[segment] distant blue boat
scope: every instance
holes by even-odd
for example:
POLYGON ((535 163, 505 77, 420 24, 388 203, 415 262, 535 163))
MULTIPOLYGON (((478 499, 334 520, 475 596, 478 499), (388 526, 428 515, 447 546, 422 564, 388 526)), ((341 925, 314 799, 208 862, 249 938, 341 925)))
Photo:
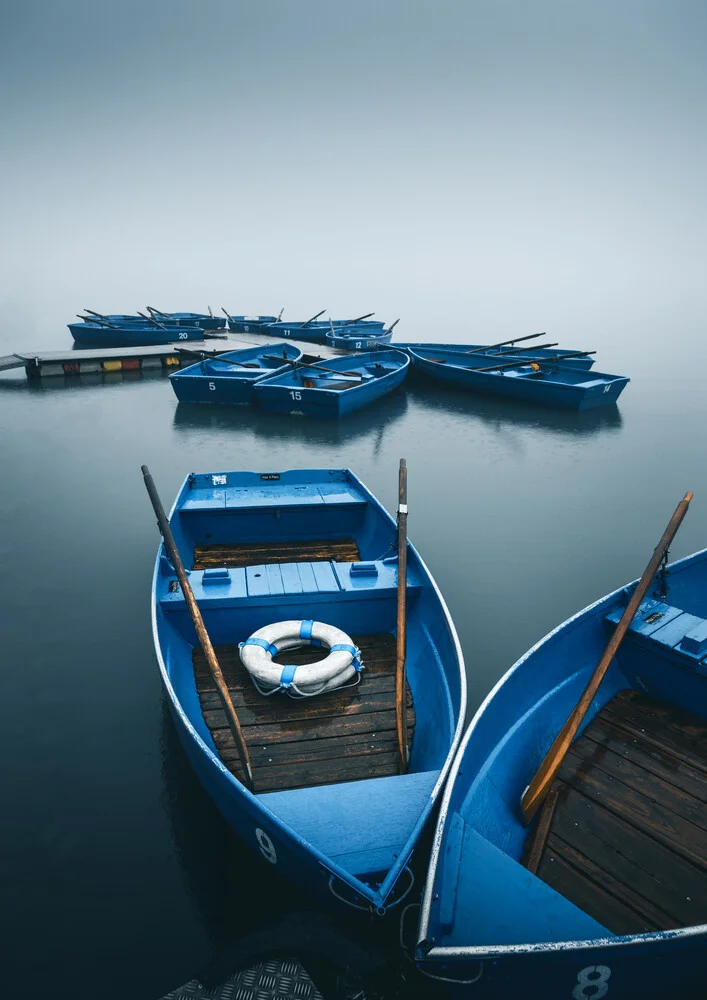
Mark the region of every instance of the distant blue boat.
POLYGON ((263 332, 264 328, 278 322, 279 316, 261 315, 236 315, 226 314, 228 327, 231 332, 263 332))
MULTIPOLYGON (((452 352, 477 358, 483 356, 501 361, 516 358, 527 358, 532 360, 553 358, 559 354, 573 354, 577 356, 568 358, 561 363, 565 365, 582 369, 591 369, 594 364, 594 358, 589 356, 578 356, 579 352, 572 348, 565 348, 557 346, 541 348, 509 346, 500 348, 476 344, 450 344, 403 342, 395 342, 392 346, 396 349, 408 351, 413 350, 423 354, 427 352, 444 351, 452 352)), ((485 363, 479 360, 479 365, 485 363)))
POLYGON ((276 376, 258 381, 254 387, 257 404, 263 409, 295 415, 328 418, 338 418, 370 404, 398 387, 406 378, 410 359, 402 352, 391 350, 353 356, 339 357, 305 366, 300 366, 276 376))
POLYGON ((362 317, 350 320, 318 320, 321 313, 303 322, 293 322, 279 320, 265 328, 262 332, 292 339, 323 344, 327 342, 327 337, 333 329, 354 329, 362 336, 375 336, 384 330, 384 323, 380 321, 375 321, 362 317))
MULTIPOLYGON (((243 770, 165 547, 160 545, 154 571, 152 615, 156 651, 175 726, 192 766, 215 804, 252 851, 312 893, 343 912, 378 913, 400 901, 411 888, 410 857, 441 790, 461 734, 466 694, 462 653, 449 612, 427 568, 412 545, 407 545, 407 650, 409 767, 401 774, 396 734, 395 683, 397 581, 396 522, 354 474, 345 469, 190 474, 179 492, 169 520, 196 599, 239 715, 252 766, 255 791, 246 789, 243 770), (260 694, 240 661, 239 648, 255 631, 286 619, 308 637, 320 622, 344 631, 354 644, 357 684, 312 697, 290 699, 282 690, 268 697, 260 694)), ((325 655, 302 638, 297 649, 268 651, 297 685, 299 668, 325 655)))
POLYGON ((330 347, 349 350, 364 351, 376 348, 380 345, 385 345, 390 343, 392 336, 392 331, 397 322, 386 328, 382 326, 367 328, 361 324, 347 325, 330 328, 326 335, 326 342, 330 347))
POLYGON ((289 367, 288 362, 298 361, 302 356, 302 350, 289 343, 275 343, 224 353, 215 358, 206 358, 195 364, 180 370, 170 375, 170 382, 177 397, 181 402, 202 403, 215 403, 235 405, 247 405, 253 402, 253 386, 257 380, 282 371, 289 367))
POLYGON ((436 379, 452 383, 477 392, 505 396, 533 403, 580 411, 615 403, 629 378, 584 370, 547 359, 528 359, 503 357, 494 368, 490 358, 477 355, 462 355, 457 351, 410 348, 408 352, 416 369, 436 379))
POLYGON ((201 313, 185 312, 165 313, 151 307, 147 307, 156 320, 164 324, 168 321, 184 327, 187 326, 197 326, 203 330, 224 329, 226 325, 226 316, 222 317, 216 316, 211 313, 205 314, 201 313))
POLYGON ((143 321, 143 326, 125 323, 124 325, 81 322, 67 325, 76 343, 93 346, 120 347, 152 346, 193 340, 200 341, 204 339, 204 331, 199 327, 186 327, 170 326, 163 329, 159 326, 148 324, 143 321))
POLYGON ((703 996, 707 943, 707 549, 660 569, 633 619, 532 827, 522 825, 520 798, 579 699, 635 589, 636 583, 608 595, 566 620, 520 658, 484 701, 463 739, 441 807, 419 923, 417 963, 453 997, 480 1000, 505 997, 647 1000, 703 996))

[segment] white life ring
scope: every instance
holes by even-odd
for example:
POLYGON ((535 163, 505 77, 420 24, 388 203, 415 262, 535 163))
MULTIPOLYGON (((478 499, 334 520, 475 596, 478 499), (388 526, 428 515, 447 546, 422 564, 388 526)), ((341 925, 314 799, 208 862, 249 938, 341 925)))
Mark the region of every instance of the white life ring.
POLYGON ((363 666, 360 659, 360 652, 346 633, 333 626, 311 620, 289 620, 266 626, 253 633, 246 641, 239 644, 241 660, 261 694, 269 695, 281 690, 293 697, 309 697, 339 688, 356 676, 356 684, 363 666), (329 648, 329 656, 314 663, 283 666, 272 662, 276 653, 310 644, 329 648))

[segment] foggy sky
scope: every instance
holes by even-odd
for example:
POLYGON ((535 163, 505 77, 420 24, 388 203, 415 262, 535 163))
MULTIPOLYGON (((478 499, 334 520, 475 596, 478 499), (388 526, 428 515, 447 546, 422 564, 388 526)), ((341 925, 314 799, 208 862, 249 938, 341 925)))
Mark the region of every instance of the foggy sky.
POLYGON ((125 2, 33 0, 1 5, 0 68, 3 150, 0 162, 0 309, 3 343, 19 325, 35 347, 67 342, 64 325, 82 307, 119 312, 143 307, 279 311, 293 318, 325 308, 336 316, 374 308, 381 319, 403 318, 399 335, 412 339, 444 327, 458 337, 470 331, 599 330, 614 339, 616 326, 647 317, 694 315, 705 307, 706 227, 707 7, 703 2, 631 0, 597 2, 356 2, 304 0, 125 2))

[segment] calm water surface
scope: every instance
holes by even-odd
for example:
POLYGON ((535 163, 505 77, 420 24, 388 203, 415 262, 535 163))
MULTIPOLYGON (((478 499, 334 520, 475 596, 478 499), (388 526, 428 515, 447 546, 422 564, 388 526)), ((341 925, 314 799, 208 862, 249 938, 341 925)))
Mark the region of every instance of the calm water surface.
MULTIPOLYGON (((433 384, 417 384, 338 424, 283 419, 247 409, 178 406, 165 376, 51 379, 29 386, 22 375, 0 375, 0 546, 3 635, 0 712, 4 783, 0 862, 6 898, 2 916, 10 983, 50 974, 60 982, 58 996, 91 997, 118 998, 137 974, 145 997, 157 997, 185 980, 243 931, 304 902, 271 871, 239 846, 194 779, 171 729, 153 652, 149 613, 151 571, 158 535, 138 467, 148 463, 167 506, 188 471, 350 466, 393 511, 399 456, 409 465, 410 534, 437 579, 455 620, 466 657, 472 710, 520 653, 566 616, 641 572, 677 501, 689 487, 697 496, 672 551, 676 557, 704 546, 707 476, 703 440, 707 403, 701 377, 702 333, 697 323, 668 345, 659 320, 606 340, 569 345, 601 348, 596 367, 632 376, 618 407, 579 416, 479 397, 433 384)), ((0 351, 33 346, 5 329, 0 351)), ((444 339, 470 339, 450 318, 444 339)), ((57 316, 51 347, 68 343, 57 316)))

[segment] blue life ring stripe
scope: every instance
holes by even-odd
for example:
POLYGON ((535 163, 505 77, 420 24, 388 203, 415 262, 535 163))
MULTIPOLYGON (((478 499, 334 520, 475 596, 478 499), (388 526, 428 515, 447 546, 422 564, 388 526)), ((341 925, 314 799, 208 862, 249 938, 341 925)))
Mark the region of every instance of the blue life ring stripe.
POLYGON ((314 620, 302 620, 300 628, 300 638, 309 641, 310 644, 316 647, 321 647, 322 645, 321 640, 312 637, 312 632, 314 624, 314 620))
POLYGON ((273 644, 268 643, 266 640, 255 637, 250 637, 242 643, 239 646, 255 645, 265 649, 273 658, 278 652, 278 648, 273 644))
POLYGON ((283 666, 280 678, 280 687, 284 689, 291 687, 292 683, 293 683, 297 666, 292 664, 283 666))

